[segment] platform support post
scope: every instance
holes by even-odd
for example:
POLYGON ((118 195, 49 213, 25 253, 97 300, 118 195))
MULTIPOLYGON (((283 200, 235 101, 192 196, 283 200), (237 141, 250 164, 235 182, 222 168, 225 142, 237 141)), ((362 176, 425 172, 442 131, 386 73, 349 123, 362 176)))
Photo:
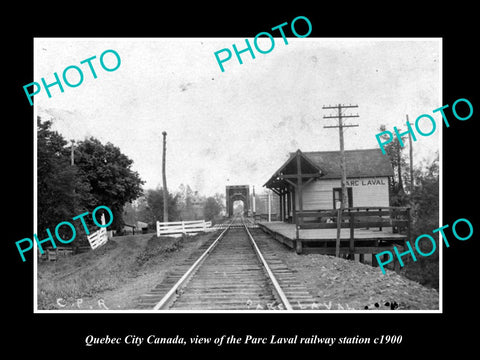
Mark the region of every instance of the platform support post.
POLYGON ((342 214, 342 210, 341 208, 337 210, 337 226, 336 243, 336 247, 335 256, 338 257, 340 256, 340 242, 341 230, 342 214))
POLYGON ((394 262, 394 271, 398 274, 400 271, 400 264, 399 262, 395 257, 394 262))
POLYGON ((295 242, 296 244, 296 252, 297 254, 301 254, 303 251, 303 245, 301 240, 297 238, 295 242))

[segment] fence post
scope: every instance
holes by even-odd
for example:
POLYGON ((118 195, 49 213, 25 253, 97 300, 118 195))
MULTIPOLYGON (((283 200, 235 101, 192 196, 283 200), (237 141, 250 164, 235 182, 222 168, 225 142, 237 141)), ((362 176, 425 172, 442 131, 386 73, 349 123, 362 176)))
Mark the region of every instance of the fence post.
MULTIPOLYGON (((381 215, 382 210, 383 209, 379 208, 379 213, 380 223, 382 222, 382 213, 381 215)), ((383 228, 380 224, 379 230, 380 231, 384 230, 383 229, 383 228)), ((393 229, 392 230, 393 232, 393 229)))
POLYGON ((349 250, 350 254, 349 258, 354 260, 355 256, 354 255, 354 227, 355 229, 354 223, 355 219, 354 216, 354 212, 353 212, 349 210, 350 231, 350 235, 349 250))
POLYGON ((341 230, 342 214, 342 210, 340 207, 337 211, 337 227, 336 246, 336 253, 335 251, 336 257, 338 257, 340 256, 340 244, 341 230))
MULTIPOLYGON (((368 216, 368 213, 369 209, 367 208, 366 207, 366 211, 367 215, 366 213, 367 223, 369 218, 368 216)), ((369 230, 369 226, 367 226, 366 229, 369 230)))

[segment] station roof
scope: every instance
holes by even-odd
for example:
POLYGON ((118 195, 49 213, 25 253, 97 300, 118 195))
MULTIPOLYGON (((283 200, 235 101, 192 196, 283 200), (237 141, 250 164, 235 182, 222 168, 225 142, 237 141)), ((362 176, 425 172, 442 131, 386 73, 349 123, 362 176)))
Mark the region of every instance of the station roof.
MULTIPOLYGON (((385 176, 394 176, 393 169, 388 157, 382 154, 381 150, 379 149, 349 150, 345 150, 346 170, 347 178, 385 176)), ((340 159, 340 151, 329 151, 327 152, 310 152, 302 153, 306 156, 322 170, 324 174, 323 179, 332 179, 341 178, 340 159)))
MULTIPOLYGON (((271 177, 264 185, 269 188, 282 188, 288 186, 289 183, 295 186, 297 177, 299 173, 297 164, 300 164, 302 180, 308 182, 317 179, 341 179, 340 158, 340 151, 302 152, 300 149, 295 152, 290 154, 289 158, 271 177), (300 160, 296 160, 298 156, 300 160)), ((346 172, 347 178, 394 176, 393 169, 387 156, 383 155, 380 149, 350 150, 345 150, 346 166, 346 172)))

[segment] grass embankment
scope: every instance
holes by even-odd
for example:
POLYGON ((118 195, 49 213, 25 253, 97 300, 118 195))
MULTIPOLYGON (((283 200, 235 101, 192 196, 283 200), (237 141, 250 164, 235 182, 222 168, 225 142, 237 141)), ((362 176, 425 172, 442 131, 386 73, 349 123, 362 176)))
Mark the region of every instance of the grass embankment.
MULTIPOLYGON (((90 252, 62 258, 55 262, 38 262, 38 309, 77 309, 86 307, 89 299, 94 303, 110 290, 118 291, 125 287, 123 292, 132 298, 141 294, 135 292, 154 285, 156 278, 160 277, 177 252, 185 247, 187 252, 209 235, 201 235, 185 238, 159 238, 151 234, 116 237, 109 241, 102 247, 90 252)), ((105 298, 105 304, 109 305, 109 308, 122 309, 129 302, 125 298, 123 303, 117 299, 114 305, 105 298)), ((91 305, 91 308, 99 309, 91 305)))

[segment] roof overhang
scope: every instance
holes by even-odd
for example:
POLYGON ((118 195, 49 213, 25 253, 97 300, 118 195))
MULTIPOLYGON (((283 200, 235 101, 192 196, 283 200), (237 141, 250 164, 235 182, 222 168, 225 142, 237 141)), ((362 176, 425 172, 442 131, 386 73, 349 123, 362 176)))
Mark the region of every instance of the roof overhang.
POLYGON ((297 187, 300 178, 303 183, 312 181, 323 176, 324 175, 323 171, 299 150, 291 154, 289 158, 270 178, 263 186, 273 190, 278 190, 290 187, 290 186, 297 187))

